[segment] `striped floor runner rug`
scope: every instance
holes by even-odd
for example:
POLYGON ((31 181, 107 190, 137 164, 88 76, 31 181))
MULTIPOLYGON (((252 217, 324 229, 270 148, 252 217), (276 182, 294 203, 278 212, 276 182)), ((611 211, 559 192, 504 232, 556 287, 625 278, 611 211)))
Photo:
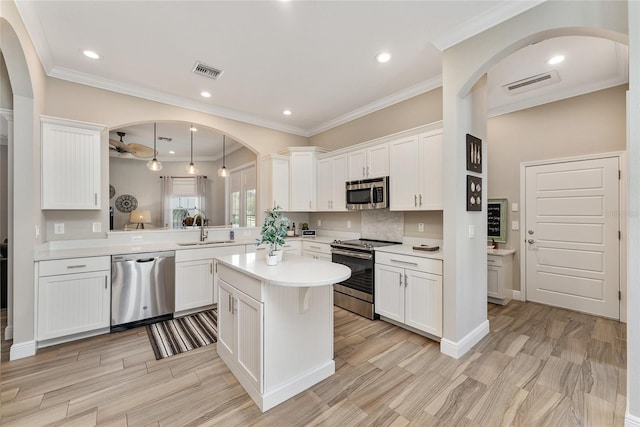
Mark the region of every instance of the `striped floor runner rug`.
POLYGON ((146 327, 150 342, 157 360, 168 357, 217 342, 217 308, 214 309, 201 312, 191 315, 152 324, 146 327))

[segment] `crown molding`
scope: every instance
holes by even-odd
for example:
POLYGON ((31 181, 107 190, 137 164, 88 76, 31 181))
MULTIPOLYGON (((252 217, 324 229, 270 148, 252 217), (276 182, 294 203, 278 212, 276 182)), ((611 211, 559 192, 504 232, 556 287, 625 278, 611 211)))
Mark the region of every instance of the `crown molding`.
POLYGON ((15 1, 14 3, 23 22, 26 30, 34 46, 39 59, 47 75, 53 69, 54 63, 53 57, 51 54, 51 49, 40 21, 33 9, 34 5, 34 2, 26 1, 15 1))
POLYGON ((445 34, 431 42, 438 50, 443 51, 488 29, 493 27, 518 15, 546 1, 547 0, 537 0, 515 1, 511 0, 509 1, 504 1, 470 20, 464 22, 458 26, 453 28, 445 34))
POLYGON ((380 99, 362 107, 345 114, 337 118, 315 127, 309 130, 309 136, 313 136, 359 118, 383 109, 416 96, 442 86, 442 76, 440 75, 429 80, 424 81, 418 84, 380 99))
POLYGON ((85 73, 79 72, 62 67, 54 67, 48 75, 52 77, 119 93, 179 107, 210 114, 229 119, 276 130, 306 137, 309 136, 307 131, 303 129, 295 127, 283 125, 273 121, 261 119, 251 115, 228 109, 212 106, 204 103, 192 101, 181 97, 160 92, 141 88, 133 85, 126 84, 85 73))

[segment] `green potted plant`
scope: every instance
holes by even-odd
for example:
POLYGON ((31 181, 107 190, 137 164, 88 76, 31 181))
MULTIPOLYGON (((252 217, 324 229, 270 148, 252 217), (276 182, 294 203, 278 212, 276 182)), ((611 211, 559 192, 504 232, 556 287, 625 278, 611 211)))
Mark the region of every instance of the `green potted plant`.
POLYGON ((266 210, 261 232, 261 238, 256 240, 256 245, 258 246, 264 243, 269 244, 269 249, 267 255, 267 265, 275 265, 277 262, 277 256, 276 251, 285 244, 285 239, 289 223, 289 219, 282 214, 281 208, 279 205, 271 209, 266 210))

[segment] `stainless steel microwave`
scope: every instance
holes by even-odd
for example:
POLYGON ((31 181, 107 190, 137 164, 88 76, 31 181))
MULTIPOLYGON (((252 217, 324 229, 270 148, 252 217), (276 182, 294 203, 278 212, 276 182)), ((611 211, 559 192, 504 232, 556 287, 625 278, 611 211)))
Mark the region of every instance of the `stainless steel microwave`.
POLYGON ((389 177, 375 178, 346 182, 346 209, 351 210, 375 209, 386 208, 389 206, 389 195, 388 186, 389 177))

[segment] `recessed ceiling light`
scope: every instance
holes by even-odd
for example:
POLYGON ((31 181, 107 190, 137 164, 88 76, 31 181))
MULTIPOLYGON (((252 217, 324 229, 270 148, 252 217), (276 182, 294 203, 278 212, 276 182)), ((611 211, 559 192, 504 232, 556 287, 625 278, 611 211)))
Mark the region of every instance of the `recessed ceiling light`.
POLYGON ((546 62, 550 65, 554 65, 563 62, 565 59, 566 58, 562 55, 557 55, 548 60, 548 62, 546 62))
POLYGON ((86 56, 92 59, 99 59, 100 57, 100 55, 93 51, 89 50, 84 50, 83 53, 86 56))
POLYGON ((288 116, 292 114, 293 113, 289 110, 285 110, 284 109, 283 114, 288 116))
POLYGON ((376 56, 376 61, 380 63, 384 63, 388 62, 391 58, 391 55, 387 52, 382 52, 376 56))
POLYGON ((191 125, 193 126, 190 126, 190 131, 192 132, 196 132, 198 130, 195 126, 191 125))
POLYGON ((201 92, 201 96, 206 98, 210 98, 211 97, 211 93, 206 91, 202 91, 204 92, 201 92))
POLYGON ((170 149, 169 154, 175 154, 175 151, 171 150, 170 149))

